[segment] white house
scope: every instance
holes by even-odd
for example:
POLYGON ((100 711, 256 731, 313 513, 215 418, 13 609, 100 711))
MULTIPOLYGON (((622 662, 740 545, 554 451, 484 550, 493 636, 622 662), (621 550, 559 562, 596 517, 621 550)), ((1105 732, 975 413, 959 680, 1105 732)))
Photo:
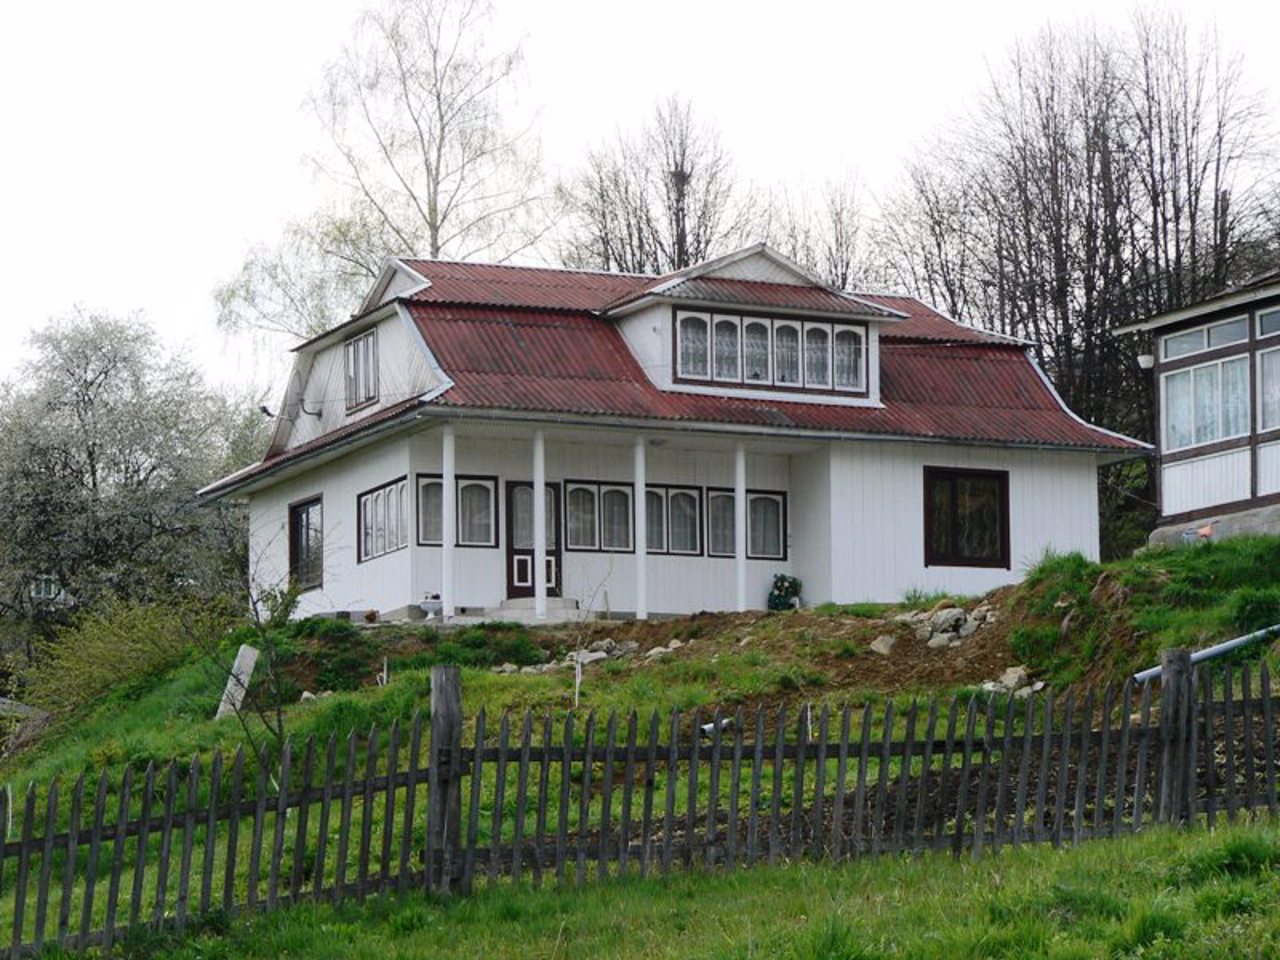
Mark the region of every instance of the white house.
POLYGON ((206 488, 204 496, 248 498, 255 577, 262 587, 292 581, 303 587, 300 613, 376 610, 394 615, 438 594, 445 615, 554 617, 571 608, 635 616, 763 607, 775 573, 800 577, 806 603, 897 599, 911 589, 973 593, 1015 580, 1048 549, 1098 555, 1097 469, 1100 463, 1143 454, 1144 444, 1084 423, 1066 408, 1020 342, 967 328, 912 298, 835 291, 766 246, 757 245, 664 277, 404 259, 391 260, 352 320, 300 345, 265 459, 206 488))
POLYGON ((1220 537, 1234 533, 1280 533, 1280 269, 1275 269, 1204 301, 1117 329, 1117 334, 1146 333, 1154 346, 1144 359, 1156 380, 1157 472, 1160 524, 1151 536, 1152 542, 1170 542, 1205 533, 1220 537))

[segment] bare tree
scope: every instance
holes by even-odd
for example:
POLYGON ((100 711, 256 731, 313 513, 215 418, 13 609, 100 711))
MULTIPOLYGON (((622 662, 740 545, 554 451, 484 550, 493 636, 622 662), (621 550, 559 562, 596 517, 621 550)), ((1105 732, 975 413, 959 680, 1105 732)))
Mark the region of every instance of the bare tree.
POLYGON ((851 177, 826 182, 816 194, 802 193, 794 195, 784 192, 771 198, 759 220, 760 236, 785 255, 808 268, 833 287, 847 289, 865 285, 872 270, 863 208, 855 178, 851 177))
POLYGON ((690 104, 673 97, 657 105, 652 121, 636 136, 619 136, 612 145, 590 153, 584 170, 559 187, 558 196, 572 223, 561 242, 563 260, 576 266, 618 271, 662 273, 683 268, 729 250, 747 239, 754 221, 754 203, 738 189, 730 158, 713 127, 697 120, 690 104))
POLYGON ((227 328, 261 328, 303 336, 341 320, 387 256, 413 254, 433 257, 507 259, 532 245, 543 232, 536 144, 527 131, 509 128, 502 112, 520 62, 519 48, 492 52, 484 44, 491 25, 491 5, 483 0, 389 0, 361 15, 349 42, 309 101, 324 133, 327 146, 313 159, 317 169, 339 189, 332 209, 290 224, 277 247, 252 250, 238 276, 217 290, 220 324, 227 328))

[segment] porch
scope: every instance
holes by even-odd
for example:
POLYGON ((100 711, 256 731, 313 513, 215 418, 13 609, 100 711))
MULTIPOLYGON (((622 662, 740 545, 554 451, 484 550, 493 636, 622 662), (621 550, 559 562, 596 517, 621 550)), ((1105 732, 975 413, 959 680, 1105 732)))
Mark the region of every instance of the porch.
POLYGON ((773 576, 793 570, 791 459, 817 449, 812 445, 762 438, 466 420, 436 424, 409 436, 409 476, 417 521, 409 558, 409 576, 415 598, 439 597, 440 616, 449 622, 499 618, 531 622, 553 622, 597 616, 647 617, 719 609, 743 610, 764 607, 773 576))

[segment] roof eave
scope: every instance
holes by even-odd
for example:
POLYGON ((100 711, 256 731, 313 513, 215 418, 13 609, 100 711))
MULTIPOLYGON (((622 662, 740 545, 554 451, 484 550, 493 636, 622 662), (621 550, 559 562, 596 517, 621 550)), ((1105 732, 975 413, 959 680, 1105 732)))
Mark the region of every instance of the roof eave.
POLYGON ((852 311, 827 311, 814 308, 797 308, 683 297, 675 297, 658 293, 650 293, 630 302, 601 310, 598 315, 609 320, 629 315, 654 304, 668 304, 709 311, 744 310, 766 311, 771 315, 821 318, 826 320, 839 319, 862 322, 897 323, 907 319, 907 315, 887 308, 876 307, 876 312, 852 311))
POLYGON ((1138 322, 1114 328, 1111 333, 1116 336, 1152 330, 1209 313, 1244 305, 1260 299, 1280 295, 1280 282, 1276 282, 1234 293, 1227 293, 1191 306, 1153 316, 1138 322))

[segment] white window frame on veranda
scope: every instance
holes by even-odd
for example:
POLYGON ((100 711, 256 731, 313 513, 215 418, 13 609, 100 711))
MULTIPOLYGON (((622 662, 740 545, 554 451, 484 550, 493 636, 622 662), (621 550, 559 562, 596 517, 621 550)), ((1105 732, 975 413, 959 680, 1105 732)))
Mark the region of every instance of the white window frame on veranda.
POLYGON ((1242 354, 1174 370, 1161 374, 1161 439, 1163 452, 1175 452, 1215 443, 1247 437, 1251 430, 1253 413, 1247 392, 1249 380, 1249 354, 1242 354), (1197 371, 1202 371, 1217 367, 1218 389, 1218 402, 1217 407, 1218 433, 1214 436, 1200 439, 1196 433, 1196 415, 1197 371), (1246 366, 1243 429, 1229 434, 1225 432, 1225 406, 1223 402, 1223 368, 1228 365, 1242 363, 1246 366), (1172 380, 1185 375, 1189 377, 1191 385, 1190 414, 1190 441, 1176 446, 1171 443, 1169 390, 1172 380))
POLYGON ((1257 419, 1259 433, 1280 429, 1280 346, 1257 352, 1256 372, 1258 402, 1257 419), (1268 358, 1274 358, 1275 369, 1275 384, 1269 384, 1266 374, 1268 358), (1268 415, 1267 390, 1270 385, 1274 397, 1270 419, 1268 415))
POLYGON ((755 492, 748 491, 747 500, 747 555, 748 559, 784 560, 787 555, 787 539, 786 496, 781 493, 755 492), (777 506, 778 529, 777 534, 778 551, 774 553, 764 552, 756 541, 752 508, 757 501, 773 501, 777 506))
POLYGON ((376 402, 378 397, 377 327, 374 327, 345 341, 343 345, 344 355, 345 389, 346 410, 352 411, 376 402))
POLYGON ((1262 339, 1280 336, 1280 306, 1259 311, 1257 315, 1257 326, 1256 335, 1258 339, 1262 339), (1266 330, 1264 325, 1273 320, 1277 323, 1275 329, 1266 330))

